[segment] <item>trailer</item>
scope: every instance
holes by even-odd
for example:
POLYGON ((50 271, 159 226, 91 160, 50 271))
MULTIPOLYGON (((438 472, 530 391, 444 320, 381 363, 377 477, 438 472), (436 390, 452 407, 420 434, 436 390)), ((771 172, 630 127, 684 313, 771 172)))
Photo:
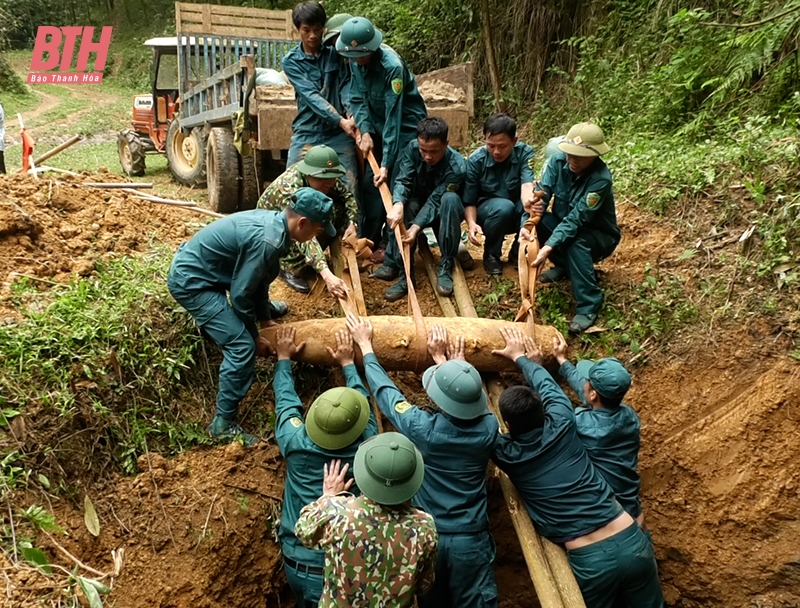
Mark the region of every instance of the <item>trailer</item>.
MULTIPOLYGON (((297 109, 292 86, 257 86, 249 90, 258 71, 265 68, 280 71, 282 57, 300 41, 291 19, 291 12, 243 7, 175 2, 176 37, 151 39, 144 43, 153 48, 152 93, 134 97, 132 126, 120 133, 118 144, 121 163, 127 174, 142 175, 145 170, 144 155, 148 153, 166 154, 171 172, 177 181, 188 186, 207 187, 210 207, 222 213, 254 208, 264 184, 284 171, 297 109), (241 123, 245 110, 249 118, 249 137, 245 134, 247 155, 241 155, 234 139, 237 118, 241 123)), ((473 111, 472 64, 468 63, 418 76, 417 80, 430 114, 443 117, 449 123, 451 146, 462 147, 469 143, 469 124, 473 111)))

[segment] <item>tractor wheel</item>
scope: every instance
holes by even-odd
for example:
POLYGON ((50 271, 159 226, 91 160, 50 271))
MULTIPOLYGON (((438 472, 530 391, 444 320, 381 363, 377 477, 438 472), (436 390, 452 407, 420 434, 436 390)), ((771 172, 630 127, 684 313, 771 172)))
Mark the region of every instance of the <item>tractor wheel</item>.
POLYGON ((202 128, 193 128, 188 136, 182 133, 179 126, 179 121, 174 119, 168 127, 166 142, 166 153, 170 170, 177 181, 183 185, 202 187, 206 185, 206 176, 205 141, 202 128))
POLYGON ((143 176, 145 173, 145 155, 143 142, 138 134, 134 131, 130 129, 122 130, 118 135, 118 153, 121 165, 124 173, 130 176, 143 176))
POLYGON ((240 187, 240 195, 238 209, 240 211, 255 209, 259 198, 259 182, 262 164, 261 159, 262 154, 260 150, 254 150, 253 155, 247 156, 240 156, 240 176, 241 180, 240 187))
POLYGON ((211 209, 220 213, 232 213, 236 211, 239 204, 239 154, 234 144, 232 129, 225 127, 215 127, 210 130, 207 142, 206 155, 208 182, 208 196, 211 209))

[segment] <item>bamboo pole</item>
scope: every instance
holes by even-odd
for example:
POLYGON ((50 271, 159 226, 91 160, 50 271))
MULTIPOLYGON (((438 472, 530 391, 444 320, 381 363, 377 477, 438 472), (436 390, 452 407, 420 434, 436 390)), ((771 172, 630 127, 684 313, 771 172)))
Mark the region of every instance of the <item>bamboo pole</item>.
MULTIPOLYGON (((88 182, 85 182, 81 185, 89 187, 107 189, 127 189, 131 188, 132 182, 114 183, 88 182)), ((145 183, 135 183, 136 189, 153 189, 153 183, 145 183)))
POLYGON ((424 266, 438 303, 443 313, 447 317, 457 317, 456 309, 450 299, 440 294, 437 288, 437 282, 436 265, 431 250, 426 240, 423 238, 418 241, 420 255, 422 259, 424 266))
POLYGON ((358 312, 359 316, 367 316, 367 312, 363 292, 360 276, 357 256, 355 250, 351 247, 342 247, 347 267, 349 274, 350 284, 352 288, 353 296, 358 312))
MULTIPOLYGON (((496 471, 512 522, 517 533, 526 563, 538 597, 543 608, 586 608, 581 593, 563 550, 538 534, 520 496, 506 475, 497 468, 496 471)), ((472 301, 464 273, 459 264, 455 264, 454 277, 454 294, 462 315, 478 317, 472 301)), ((496 375, 490 374, 486 382, 489 407, 498 419, 502 432, 507 432, 499 411, 499 396, 505 388, 496 375)), ((546 340, 533 323, 533 315, 530 311, 526 327, 528 335, 546 340)))
POLYGON ((82 136, 78 134, 56 147, 46 152, 32 161, 37 165, 47 160, 66 149, 73 145, 82 139, 82 136))

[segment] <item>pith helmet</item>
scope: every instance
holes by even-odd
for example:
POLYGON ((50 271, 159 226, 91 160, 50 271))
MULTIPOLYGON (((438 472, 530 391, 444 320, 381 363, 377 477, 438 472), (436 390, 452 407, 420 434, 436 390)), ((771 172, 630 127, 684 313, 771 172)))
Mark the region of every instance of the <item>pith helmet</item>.
POLYGON ((370 413, 370 408, 367 400, 361 393, 354 389, 346 387, 338 387, 323 392, 312 404, 306 418, 306 431, 310 439, 320 447, 330 450, 339 450, 353 443, 363 432, 367 425, 370 413))
POLYGON ((411 499, 417 492, 424 478, 424 466, 422 455, 408 438, 396 432, 386 432, 369 439, 360 445, 354 460, 354 480, 363 494, 378 503, 386 505, 396 505, 411 499))
POLYGON ((579 361, 576 367, 579 374, 590 382, 593 388, 602 396, 609 399, 622 399, 630 388, 632 380, 629 372, 617 358, 603 358, 596 362, 588 360, 579 361))
POLYGON ((483 390, 480 375, 473 365, 460 360, 449 360, 441 364, 428 368, 423 375, 423 385, 428 395, 440 409, 457 418, 467 420, 474 419, 486 411, 487 396, 483 390))
POLYGON ((323 44, 333 44, 334 42, 333 38, 339 35, 342 25, 347 21, 353 18, 353 16, 347 13, 340 13, 332 16, 325 24, 325 34, 323 38, 323 44))
POLYGON ((340 162, 338 155, 332 148, 324 145, 318 145, 310 148, 306 153, 304 158, 296 165, 297 171, 303 175, 323 179, 334 179, 343 177, 346 173, 340 162))
POLYGON ((383 39, 383 35, 369 20, 362 17, 355 17, 345 22, 342 26, 340 31, 340 35, 336 42, 336 49, 341 55, 352 58, 363 57, 377 50, 380 46, 383 39))
POLYGON ((596 157, 606 153, 611 149, 605 142, 602 129, 598 126, 591 123, 585 122, 574 125, 568 132, 565 140, 558 145, 559 150, 571 155, 586 157, 596 157))

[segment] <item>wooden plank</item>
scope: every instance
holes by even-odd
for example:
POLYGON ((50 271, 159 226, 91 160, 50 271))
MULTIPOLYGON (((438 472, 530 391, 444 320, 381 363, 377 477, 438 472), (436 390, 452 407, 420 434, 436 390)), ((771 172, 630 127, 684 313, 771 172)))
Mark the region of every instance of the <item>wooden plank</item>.
POLYGON ((261 27, 246 27, 232 26, 225 24, 220 24, 209 27, 207 27, 200 23, 195 24, 191 23, 185 23, 178 32, 183 36, 189 35, 204 36, 225 36, 233 38, 238 36, 241 37, 259 39, 272 39, 290 42, 300 40, 298 38, 287 36, 285 32, 261 27))
POLYGON ((437 289, 437 279, 436 264, 429 246, 423 235, 418 242, 418 247, 424 266, 426 272, 440 308, 446 317, 456 317, 457 313, 451 300, 447 297, 440 295, 437 289))
POLYGON ((429 116, 436 116, 442 118, 448 123, 450 144, 452 147, 460 148, 468 146, 470 142, 470 122, 469 113, 465 105, 459 104, 457 105, 443 107, 427 106, 429 116))

